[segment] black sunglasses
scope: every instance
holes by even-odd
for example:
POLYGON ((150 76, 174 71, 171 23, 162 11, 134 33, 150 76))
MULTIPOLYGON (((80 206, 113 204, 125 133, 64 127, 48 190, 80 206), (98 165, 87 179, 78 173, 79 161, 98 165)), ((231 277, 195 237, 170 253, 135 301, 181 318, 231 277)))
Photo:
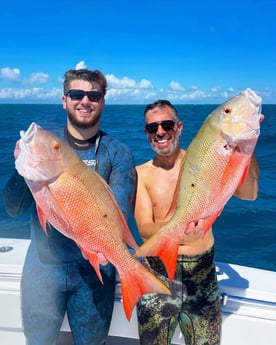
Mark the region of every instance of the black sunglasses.
POLYGON ((175 122, 172 120, 163 120, 165 121, 157 122, 153 122, 145 125, 145 129, 148 133, 152 134, 157 132, 159 125, 161 125, 161 126, 164 131, 168 131, 173 129, 175 125, 175 122))
POLYGON ((69 90, 65 95, 65 96, 69 96, 73 101, 81 101, 86 94, 89 100, 89 101, 94 102, 99 102, 99 101, 103 96, 103 94, 101 92, 97 91, 88 91, 72 89, 73 90, 69 90))

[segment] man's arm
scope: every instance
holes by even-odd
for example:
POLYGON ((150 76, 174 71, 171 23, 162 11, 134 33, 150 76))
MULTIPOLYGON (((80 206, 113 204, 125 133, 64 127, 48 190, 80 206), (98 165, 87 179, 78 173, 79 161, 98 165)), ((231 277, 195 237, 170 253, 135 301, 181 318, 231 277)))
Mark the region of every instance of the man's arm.
POLYGON ((130 150, 123 145, 120 151, 119 149, 115 155, 113 163, 112 170, 110 174, 108 183, 113 193, 118 204, 126 219, 127 219, 129 214, 132 207, 135 187, 136 183, 136 174, 133 156, 130 150))
POLYGON ((11 177, 4 188, 3 193, 3 200, 6 211, 10 216, 15 217, 19 216, 25 213, 33 202, 34 201, 31 193, 23 177, 18 174, 16 170, 11 177))
POLYGON ((257 198, 258 194, 258 182, 260 171, 259 173, 259 168, 256 157, 253 153, 248 173, 244 182, 242 185, 238 187, 234 194, 236 196, 241 199, 246 200, 254 200, 257 198))

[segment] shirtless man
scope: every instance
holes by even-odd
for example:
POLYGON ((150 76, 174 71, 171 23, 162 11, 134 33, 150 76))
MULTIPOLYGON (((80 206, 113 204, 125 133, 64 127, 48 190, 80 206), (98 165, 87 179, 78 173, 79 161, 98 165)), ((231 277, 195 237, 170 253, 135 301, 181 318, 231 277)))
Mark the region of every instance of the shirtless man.
MULTIPOLYGON (((214 238, 211 228, 202 240, 201 236, 203 229, 203 220, 199 220, 198 224, 191 223, 189 227, 189 234, 184 234, 179 248, 176 274, 173 281, 169 282, 164 265, 159 258, 155 257, 144 258, 142 263, 168 285, 173 295, 148 294, 142 297, 137 306, 139 328, 140 344, 145 345, 166 345, 171 344, 171 340, 178 322, 183 333, 186 345, 214 345, 220 343, 221 323, 221 306, 215 269, 214 248, 214 238)), ((160 100, 147 106, 144 112, 145 122, 145 131, 151 146, 156 154, 155 158, 137 167, 138 180, 134 214, 140 235, 144 241, 150 238, 164 223, 168 221, 167 212, 171 205, 182 159, 185 155, 185 150, 180 148, 179 139, 183 129, 183 125, 174 106, 166 100, 160 100)), ((242 199, 253 200, 257 197, 259 170, 255 156, 253 156, 247 178, 244 184, 236 191, 235 195, 242 199)))

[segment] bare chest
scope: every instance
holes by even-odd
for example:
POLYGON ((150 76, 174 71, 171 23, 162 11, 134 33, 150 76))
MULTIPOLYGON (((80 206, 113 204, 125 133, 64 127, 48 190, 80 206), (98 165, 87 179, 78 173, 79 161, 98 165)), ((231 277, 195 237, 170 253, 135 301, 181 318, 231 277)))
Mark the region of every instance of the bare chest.
POLYGON ((175 192, 176 185, 178 177, 178 171, 174 170, 165 171, 161 169, 156 168, 149 174, 148 179, 147 188, 150 195, 155 221, 164 221, 168 220, 167 217, 168 212, 171 207, 173 200, 175 192))

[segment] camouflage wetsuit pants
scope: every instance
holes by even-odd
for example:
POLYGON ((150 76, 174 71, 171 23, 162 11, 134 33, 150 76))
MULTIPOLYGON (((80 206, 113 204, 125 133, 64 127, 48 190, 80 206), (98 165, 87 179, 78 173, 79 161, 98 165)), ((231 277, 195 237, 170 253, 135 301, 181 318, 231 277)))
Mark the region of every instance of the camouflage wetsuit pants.
POLYGON ((149 294, 144 295, 140 300, 137 306, 137 313, 139 324, 140 345, 166 345, 170 344, 178 322, 184 337, 186 345, 216 345, 220 344, 221 323, 221 306, 217 281, 216 277, 214 257, 214 250, 212 248, 203 254, 193 256, 181 255, 178 256, 177 268, 173 282, 169 282, 167 276, 163 263, 156 257, 148 257, 143 260, 143 264, 147 267, 164 282, 170 289, 173 295, 149 294))

